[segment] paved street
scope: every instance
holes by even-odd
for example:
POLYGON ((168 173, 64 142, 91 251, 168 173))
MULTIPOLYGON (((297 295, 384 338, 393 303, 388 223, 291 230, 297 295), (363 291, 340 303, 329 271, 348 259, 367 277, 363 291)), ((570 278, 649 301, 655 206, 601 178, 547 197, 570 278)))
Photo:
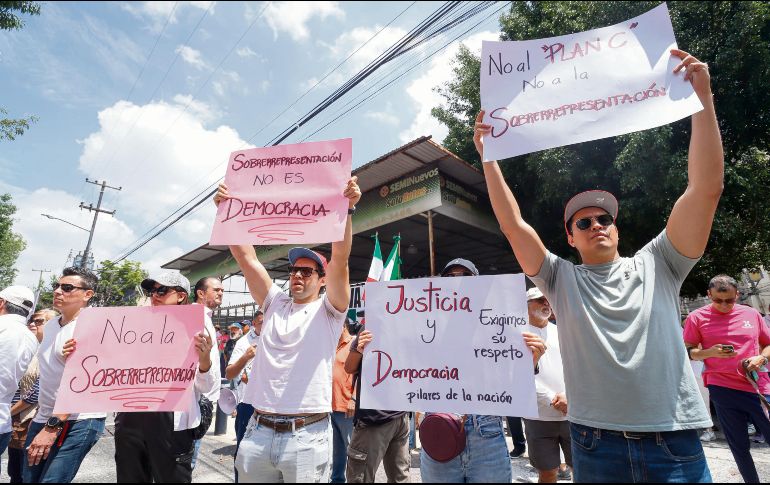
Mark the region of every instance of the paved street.
MULTIPOLYGON (((220 436, 213 435, 213 423, 209 434, 204 438, 198 463, 192 480, 197 483, 232 483, 232 456, 235 444, 233 419, 228 419, 228 433, 220 436)), ((88 456, 75 479, 75 483, 97 483, 101 482, 112 483, 116 482, 114 466, 114 444, 112 434, 107 432, 88 456)), ((715 442, 705 444, 705 449, 714 481, 726 483, 742 483, 741 478, 725 441, 721 439, 715 442)), ((752 452, 759 471, 760 479, 764 482, 770 481, 770 449, 764 444, 753 444, 752 452)), ((526 456, 512 460, 514 482, 524 482, 536 479, 536 474, 529 464, 526 456)), ((415 451, 412 455, 411 479, 413 483, 420 483, 419 460, 419 453, 415 451)), ((0 475, 0 482, 5 483, 9 481, 6 471, 5 459, 3 459, 3 469, 0 475)), ((377 475, 377 483, 387 482, 382 468, 377 475)))

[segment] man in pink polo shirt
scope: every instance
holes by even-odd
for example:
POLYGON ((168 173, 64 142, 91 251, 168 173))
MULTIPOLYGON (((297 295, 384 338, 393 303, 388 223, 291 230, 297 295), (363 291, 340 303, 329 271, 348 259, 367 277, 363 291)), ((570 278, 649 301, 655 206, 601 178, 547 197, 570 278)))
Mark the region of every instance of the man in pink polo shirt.
POLYGON ((729 276, 719 275, 710 280, 708 294, 713 303, 692 312, 685 321, 684 340, 691 359, 705 361, 703 380, 709 391, 728 443, 740 472, 746 483, 759 483, 759 477, 751 455, 747 425, 752 422, 770 445, 770 421, 765 413, 756 390, 747 378, 741 362, 748 360, 747 371, 757 371, 759 391, 766 396, 770 395, 770 380, 765 370, 770 354, 770 329, 765 325, 760 313, 748 306, 736 304, 738 293, 737 282, 729 276))

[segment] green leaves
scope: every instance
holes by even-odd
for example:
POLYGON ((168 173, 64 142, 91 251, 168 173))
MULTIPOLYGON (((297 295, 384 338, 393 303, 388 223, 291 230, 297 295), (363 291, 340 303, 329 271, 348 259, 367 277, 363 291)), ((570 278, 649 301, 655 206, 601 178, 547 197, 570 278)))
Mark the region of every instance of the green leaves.
MULTIPOLYGON (((690 275, 682 290, 684 295, 704 294, 708 278, 718 273, 739 275, 741 268, 763 264, 770 267, 770 165, 770 32, 770 2, 685 2, 673 1, 668 4, 679 46, 709 63, 715 102, 725 149, 725 187, 706 254, 690 275)), ((565 238, 562 221, 563 207, 569 197, 582 190, 601 188, 615 193, 620 202, 619 224, 621 254, 632 254, 663 230, 672 207, 687 185, 687 158, 690 134, 690 120, 686 119, 656 129, 529 154, 501 162, 502 170, 521 206, 524 217, 538 232, 549 249, 563 256, 574 255, 565 238)), ((657 1, 577 2, 534 1, 513 3, 510 12, 500 19, 503 40, 519 40, 550 37, 616 24, 643 13, 661 4, 657 1)), ((479 60, 466 49, 462 49, 455 60, 453 80, 437 89, 446 100, 446 108, 434 108, 433 115, 450 129, 444 145, 465 159, 479 163, 472 139, 473 121, 479 109, 479 60)))
POLYGON ((13 232, 13 217, 16 212, 16 208, 11 202, 11 197, 8 193, 0 196, 0 288, 4 288, 12 284, 18 272, 15 266, 16 261, 19 255, 25 248, 26 244, 21 236, 13 232))

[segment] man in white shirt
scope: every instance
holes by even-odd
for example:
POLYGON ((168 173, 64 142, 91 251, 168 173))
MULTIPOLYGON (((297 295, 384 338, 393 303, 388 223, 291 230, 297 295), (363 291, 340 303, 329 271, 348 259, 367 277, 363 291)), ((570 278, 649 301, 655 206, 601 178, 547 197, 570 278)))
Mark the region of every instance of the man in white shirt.
POLYGON ((244 434, 249 421, 254 411, 254 407, 243 401, 245 394, 245 389, 248 383, 248 377, 252 369, 253 360, 255 355, 264 319, 263 311, 259 310, 255 313, 250 331, 237 341, 227 366, 225 378, 238 381, 237 390, 238 402, 235 426, 236 440, 236 453, 244 434))
POLYGON ((67 483, 72 481, 86 455, 98 440, 104 429, 106 414, 100 413, 52 415, 67 357, 73 348, 72 339, 80 312, 87 307, 96 290, 98 279, 92 272, 82 268, 71 267, 64 269, 62 275, 54 286, 53 295, 53 305, 62 315, 49 321, 44 328, 44 335, 38 353, 40 371, 39 396, 39 410, 28 431, 23 477, 25 483, 40 483, 44 482, 67 483))
POLYGON ((11 439, 12 429, 10 409, 14 395, 19 386, 19 382, 26 371, 29 364, 37 350, 38 344, 33 333, 28 330, 26 324, 33 307, 34 295, 30 289, 22 286, 11 286, 0 291, 0 456, 4 453, 11 439))
POLYGON ((560 462, 560 447, 563 452, 567 465, 572 466, 571 442, 569 423, 567 419, 567 403, 563 369, 557 327, 549 321, 552 311, 549 302, 536 286, 527 291, 529 322, 528 331, 543 338, 549 351, 542 356, 539 362, 539 372, 535 377, 538 408, 538 419, 524 419, 526 438, 529 448, 530 463, 538 471, 540 483, 557 483, 560 462))
MULTIPOLYGON (((332 372, 337 344, 349 303, 349 271, 348 264, 352 243, 351 216, 361 195, 355 176, 348 181, 343 194, 350 201, 344 240, 332 243, 331 263, 319 254, 306 248, 294 248, 289 253, 289 280, 292 297, 287 296, 272 280, 268 272, 258 259, 253 245, 231 246, 230 250, 242 271, 254 300, 265 313, 264 324, 244 400, 256 409, 239 448, 236 465, 240 482, 305 482, 328 483, 332 451, 332 431, 330 419, 332 394, 332 372)), ((221 184, 214 200, 216 204, 229 198, 227 187, 221 184)))

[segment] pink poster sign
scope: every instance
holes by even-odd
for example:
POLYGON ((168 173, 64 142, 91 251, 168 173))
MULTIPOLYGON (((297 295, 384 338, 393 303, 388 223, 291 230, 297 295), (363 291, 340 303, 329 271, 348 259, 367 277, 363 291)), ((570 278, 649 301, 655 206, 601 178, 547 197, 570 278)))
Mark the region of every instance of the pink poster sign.
POLYGON ((78 318, 74 336, 78 347, 67 360, 55 406, 56 414, 101 412, 180 411, 188 409, 198 364, 198 357, 193 340, 196 333, 204 332, 204 305, 183 305, 185 306, 88 308, 83 310, 78 318))
POLYGON ((352 160, 352 138, 331 141, 315 142, 244 150, 231 153, 225 180, 232 198, 220 203, 209 244, 214 245, 252 244, 256 245, 301 244, 335 242, 343 239, 349 201, 343 195, 345 186, 351 174, 352 160))

